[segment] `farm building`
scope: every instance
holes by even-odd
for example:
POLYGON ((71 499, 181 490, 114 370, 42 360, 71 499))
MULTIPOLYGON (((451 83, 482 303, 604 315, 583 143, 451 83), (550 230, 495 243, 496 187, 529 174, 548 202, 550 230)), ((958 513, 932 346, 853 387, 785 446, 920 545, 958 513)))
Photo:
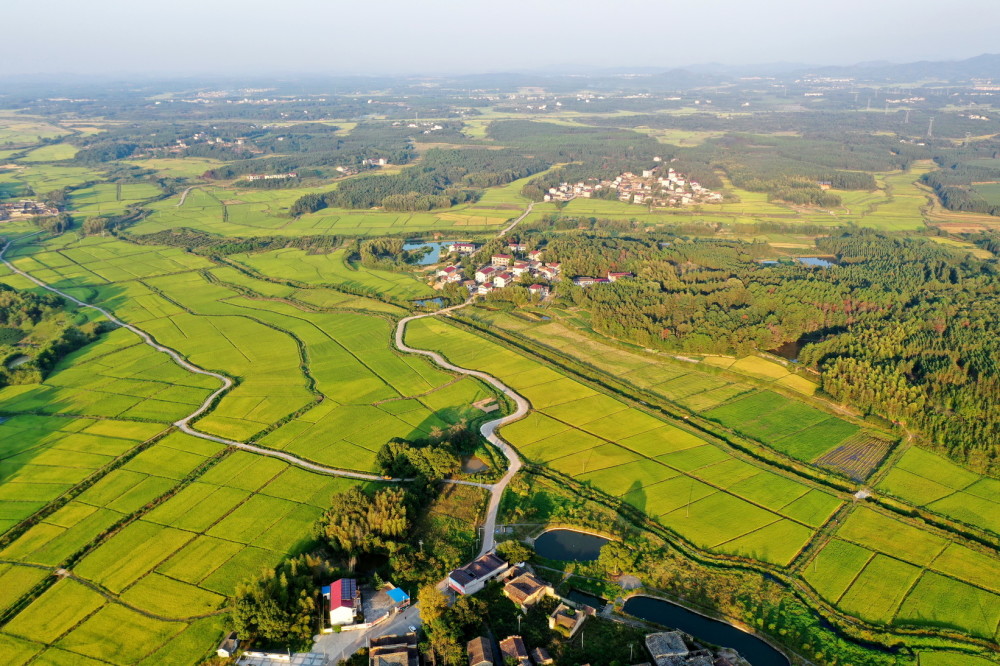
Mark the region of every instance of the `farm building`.
POLYGON ((548 652, 548 651, 541 647, 537 647, 531 651, 531 657, 536 666, 547 666, 554 663, 554 660, 548 652))
POLYGON ((403 635, 388 635, 370 639, 369 656, 369 666, 419 666, 419 655, 417 645, 417 637, 415 633, 411 632, 403 635))
POLYGON ((529 287, 529 293, 534 296, 538 296, 543 299, 549 295, 549 289, 547 286, 539 284, 534 284, 529 287))
POLYGON ((689 651, 679 631, 653 633, 646 636, 645 641, 647 647, 657 666, 668 666, 674 663, 678 657, 682 659, 688 655, 689 651))
POLYGON ((488 638, 480 636, 469 641, 467 645, 467 653, 469 661, 469 666, 493 666, 496 664, 492 641, 488 638))
POLYGON ((395 606, 397 612, 402 609, 410 605, 410 598, 408 594, 400 588, 394 587, 386 593, 395 606))
POLYGON ((355 579, 340 579, 322 588, 323 597, 328 600, 330 621, 331 625, 350 625, 354 623, 358 610, 361 605, 361 596, 355 579))
POLYGON ((531 666, 531 660, 523 640, 520 636, 514 635, 506 638, 500 642, 500 648, 504 663, 507 664, 515 663, 519 666, 531 666))
POLYGON ((580 628, 587 617, 587 613, 581 610, 575 610, 564 603, 560 603, 550 616, 548 620, 549 628, 558 631, 567 637, 572 638, 580 628))
POLYGON ((530 607, 546 596, 556 596, 553 588, 533 574, 517 567, 513 567, 508 572, 503 592, 509 599, 526 611, 530 607))
POLYGON ((472 594, 482 589, 487 581, 498 576, 508 569, 509 565, 495 554, 488 553, 465 567, 452 571, 448 579, 449 587, 462 594, 472 594))

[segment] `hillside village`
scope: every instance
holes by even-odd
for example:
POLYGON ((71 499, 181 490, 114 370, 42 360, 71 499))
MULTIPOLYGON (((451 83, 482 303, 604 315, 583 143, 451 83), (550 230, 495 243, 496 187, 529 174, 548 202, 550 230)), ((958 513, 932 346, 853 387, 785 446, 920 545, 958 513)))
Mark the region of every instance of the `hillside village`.
POLYGON ((704 203, 720 203, 723 198, 722 194, 704 187, 687 176, 669 167, 664 171, 661 165, 643 171, 639 175, 629 172, 624 172, 612 180, 589 179, 572 184, 564 182, 555 187, 551 187, 543 197, 544 202, 561 201, 569 201, 577 197, 588 198, 609 198, 608 192, 614 192, 619 201, 655 207, 673 207, 704 203))
MULTIPOLYGON (((526 286, 525 276, 551 283, 559 282, 562 278, 562 265, 558 262, 543 263, 544 249, 529 249, 524 243, 512 242, 507 245, 508 253, 497 253, 492 255, 489 263, 477 268, 471 278, 466 276, 462 267, 456 263, 446 265, 435 271, 434 278, 438 286, 457 283, 466 287, 470 294, 486 295, 516 284, 525 285, 532 297, 543 300, 550 295, 550 284, 535 283, 526 286)), ((579 276, 572 279, 573 284, 582 287, 587 287, 597 284, 614 282, 619 279, 633 277, 632 273, 609 271, 606 277, 595 277, 579 276)), ((449 253, 461 256, 474 256, 479 249, 476 244, 465 242, 454 242, 446 247, 449 253)))

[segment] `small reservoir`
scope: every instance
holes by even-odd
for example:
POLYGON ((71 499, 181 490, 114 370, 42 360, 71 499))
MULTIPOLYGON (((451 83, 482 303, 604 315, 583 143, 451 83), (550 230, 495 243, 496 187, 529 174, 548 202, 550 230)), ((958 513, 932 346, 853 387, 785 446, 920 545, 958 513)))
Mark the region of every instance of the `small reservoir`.
POLYGON ((448 247, 453 241, 409 241, 404 244, 403 249, 411 252, 423 248, 429 248, 430 250, 420 260, 416 262, 419 265, 431 265, 439 262, 441 255, 443 249, 448 247))
POLYGON ((745 659, 755 666, 789 666, 790 662, 784 655, 766 642, 727 623, 709 618, 667 601, 643 596, 636 596, 627 600, 623 608, 624 612, 644 620, 683 631, 708 643, 737 650, 745 659))
POLYGON ((597 535, 566 529, 553 529, 545 532, 534 541, 534 549, 537 554, 547 559, 563 561, 595 561, 598 557, 602 546, 609 542, 609 539, 597 535))

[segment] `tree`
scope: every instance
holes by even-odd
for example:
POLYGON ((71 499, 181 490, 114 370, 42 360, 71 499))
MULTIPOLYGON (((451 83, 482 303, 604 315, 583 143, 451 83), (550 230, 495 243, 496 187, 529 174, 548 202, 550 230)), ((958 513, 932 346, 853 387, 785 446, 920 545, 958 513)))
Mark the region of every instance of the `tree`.
POLYGON ((396 488, 383 488, 370 496, 359 488, 355 487, 344 492, 334 495, 330 507, 317 524, 317 533, 336 549, 355 557, 360 554, 380 552, 389 553, 396 551, 410 527, 404 490, 396 488))
POLYGON ((513 563, 526 562, 533 558, 534 554, 533 550, 526 545, 516 540, 506 540, 501 542, 497 546, 497 552, 507 561, 513 563))
POLYGON ((617 541, 610 541, 601 548, 598 560, 599 565, 605 569, 611 575, 616 576, 621 575, 624 571, 632 568, 635 564, 637 555, 634 551, 622 543, 617 541))
POLYGON ((322 559, 305 555, 282 562, 276 567, 237 585, 232 607, 232 617, 235 629, 241 636, 256 637, 293 649, 304 649, 311 645, 313 636, 317 630, 319 587, 339 573, 330 563, 322 559))

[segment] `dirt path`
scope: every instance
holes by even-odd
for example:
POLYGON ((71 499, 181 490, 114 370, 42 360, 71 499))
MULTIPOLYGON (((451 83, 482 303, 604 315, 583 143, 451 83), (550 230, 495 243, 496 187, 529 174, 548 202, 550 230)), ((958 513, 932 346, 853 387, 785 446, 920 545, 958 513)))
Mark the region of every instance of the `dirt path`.
POLYGON ((327 475, 374 481, 390 480, 399 481, 399 479, 389 479, 376 475, 331 468, 302 460, 290 454, 212 435, 195 430, 189 423, 208 411, 216 399, 221 396, 234 385, 233 380, 224 375, 203 369, 187 361, 179 352, 158 343, 146 332, 119 319, 108 310, 82 301, 36 278, 13 265, 5 256, 14 241, 9 241, 0 252, 0 260, 12 271, 28 279, 39 286, 60 296, 80 306, 94 310, 100 313, 113 323, 136 334, 148 345, 160 352, 167 354, 176 364, 192 373, 213 377, 221 382, 222 386, 210 394, 196 410, 173 424, 180 430, 192 436, 262 455, 283 460, 289 463, 305 469, 327 475))

